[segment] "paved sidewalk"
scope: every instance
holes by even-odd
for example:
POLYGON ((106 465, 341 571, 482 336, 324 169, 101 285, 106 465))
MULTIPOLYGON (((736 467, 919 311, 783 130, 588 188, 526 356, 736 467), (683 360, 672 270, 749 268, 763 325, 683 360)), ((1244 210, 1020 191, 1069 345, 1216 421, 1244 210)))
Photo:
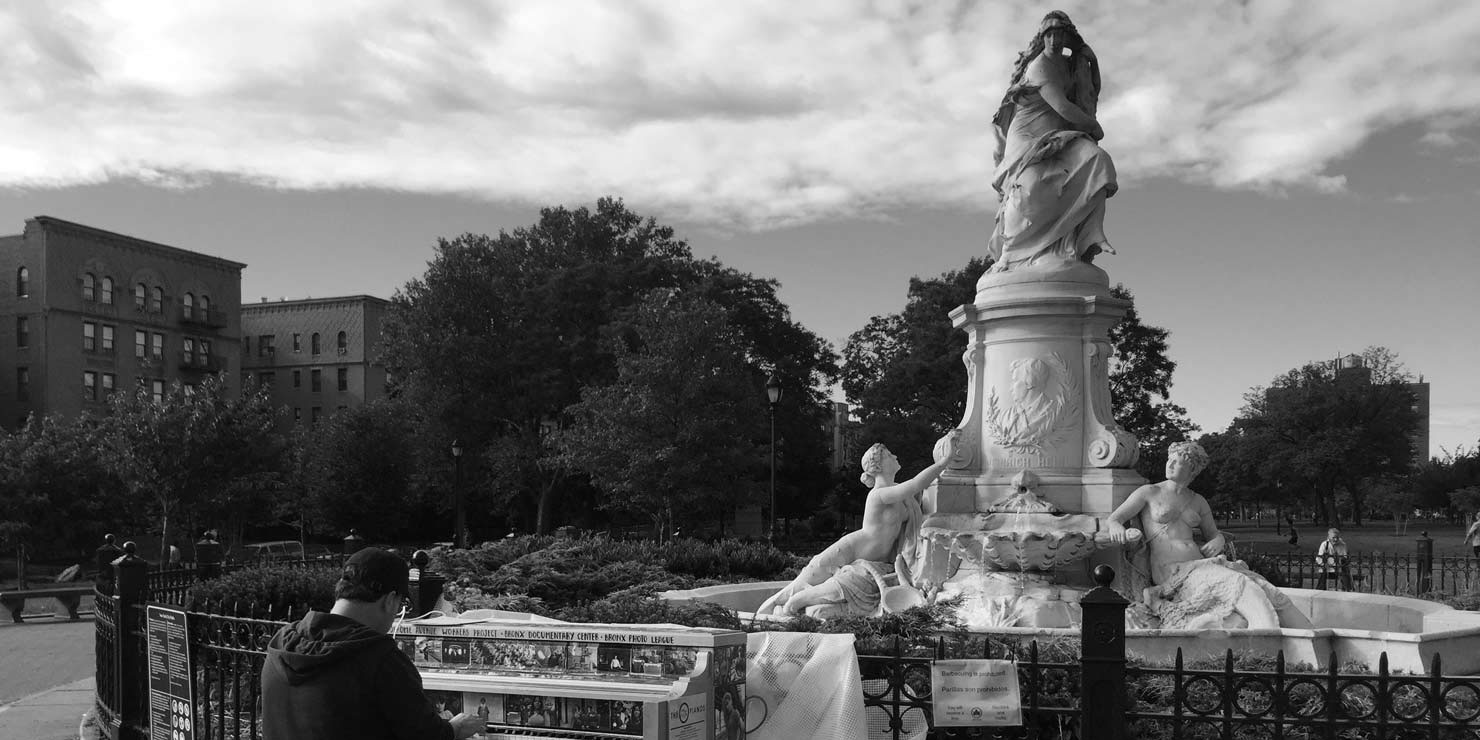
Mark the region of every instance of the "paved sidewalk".
POLYGON ((90 677, 23 698, 0 708, 0 738, 20 740, 77 740, 84 715, 90 713, 93 707, 95 688, 94 679, 90 677))

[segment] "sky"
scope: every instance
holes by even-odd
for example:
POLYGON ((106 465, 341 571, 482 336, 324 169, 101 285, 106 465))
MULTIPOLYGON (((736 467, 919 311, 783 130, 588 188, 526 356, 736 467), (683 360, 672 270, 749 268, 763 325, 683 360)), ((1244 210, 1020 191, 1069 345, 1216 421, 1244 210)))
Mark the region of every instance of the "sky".
POLYGON ((1121 184, 1107 208, 1106 232, 1119 253, 1096 261, 1135 294, 1143 322, 1170 329, 1170 355, 1178 363, 1171 395, 1206 432, 1226 428, 1249 390, 1296 366, 1381 344, 1432 385, 1431 455, 1480 443, 1480 290, 1480 4, 1437 0, 1011 2, 529 0, 106 2, 56 0, 0 6, 0 233, 20 233, 27 218, 43 214, 243 262, 243 301, 368 293, 385 297, 424 271, 437 239, 531 225, 544 205, 588 206, 608 194, 676 229, 697 254, 779 282, 794 319, 838 348, 872 316, 901 310, 910 276, 935 277, 983 253, 994 217, 991 121, 1016 59, 1049 9, 1067 10, 1101 61, 1104 80, 1099 115, 1121 184))

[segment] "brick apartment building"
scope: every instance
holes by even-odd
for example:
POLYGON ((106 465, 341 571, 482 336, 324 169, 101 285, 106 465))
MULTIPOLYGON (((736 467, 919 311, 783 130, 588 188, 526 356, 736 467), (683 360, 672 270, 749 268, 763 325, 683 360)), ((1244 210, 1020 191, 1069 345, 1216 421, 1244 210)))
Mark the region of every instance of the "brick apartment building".
POLYGON ((378 361, 380 330, 389 302, 375 297, 360 295, 328 298, 269 301, 246 305, 240 310, 243 333, 242 373, 269 387, 275 405, 286 408, 285 423, 313 423, 338 410, 362 405, 385 395, 386 373, 378 361))
POLYGON ((22 234, 0 237, 0 403, 0 423, 14 430, 32 414, 76 415, 86 410, 103 410, 109 393, 143 383, 159 396, 175 380, 191 386, 212 373, 224 371, 229 379, 236 379, 240 360, 240 280, 244 264, 46 216, 27 220, 22 234))

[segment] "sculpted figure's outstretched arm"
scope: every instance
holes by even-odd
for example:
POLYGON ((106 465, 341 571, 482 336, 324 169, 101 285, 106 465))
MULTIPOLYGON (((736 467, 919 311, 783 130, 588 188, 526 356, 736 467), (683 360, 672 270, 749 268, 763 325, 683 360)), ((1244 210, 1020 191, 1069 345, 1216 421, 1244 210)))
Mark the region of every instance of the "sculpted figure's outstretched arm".
POLYGON ((956 429, 947 434, 943 439, 945 448, 941 458, 908 481, 877 489, 872 494, 885 504, 893 504, 918 496, 939 477, 954 456, 961 431, 956 429))

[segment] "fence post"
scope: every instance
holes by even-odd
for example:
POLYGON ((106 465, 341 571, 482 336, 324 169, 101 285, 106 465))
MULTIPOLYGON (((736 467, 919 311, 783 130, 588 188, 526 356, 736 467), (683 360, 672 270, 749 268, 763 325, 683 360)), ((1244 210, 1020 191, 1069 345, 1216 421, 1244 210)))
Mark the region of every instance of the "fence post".
POLYGON ((445 577, 430 570, 429 566, 430 556, 425 550, 417 550, 412 557, 412 569, 410 575, 410 584, 412 607, 410 616, 420 616, 435 610, 436 605, 442 594, 443 587, 446 581, 445 577))
POLYGON ((198 581, 203 581, 219 577, 222 573, 223 549, 220 543, 216 539, 213 531, 208 531, 203 535, 201 540, 195 544, 195 558, 198 581))
POLYGON ((1127 692, 1125 678, 1125 611, 1130 602, 1110 587, 1115 577, 1115 571, 1109 565, 1099 565, 1092 572, 1096 587, 1083 595, 1080 602, 1082 610, 1081 643, 1081 710, 1080 737, 1084 740, 1122 740, 1126 738, 1125 707, 1127 692))
POLYGON ((345 557, 352 555, 360 550, 364 548, 364 539, 357 534, 357 530, 352 529, 349 535, 343 538, 343 547, 342 552, 345 557))
POLYGON ((1417 595, 1421 596, 1433 591, 1433 541, 1424 530, 1416 540, 1417 550, 1417 562, 1418 572, 1417 595))
POLYGON ((124 551, 115 544, 115 536, 110 533, 104 535, 104 544, 96 550, 95 560, 97 571, 95 578, 95 588, 106 594, 113 594, 114 576, 113 561, 122 556, 124 551))
POLYGON ((145 740, 140 728, 147 728, 149 719, 143 698, 147 679, 146 665, 147 656, 141 634, 143 629, 139 609, 134 608, 144 603, 146 594, 148 562, 137 554, 137 545, 131 541, 124 543, 122 555, 111 563, 115 575, 114 590, 117 597, 118 632, 116 641, 115 672, 120 700, 118 709, 119 729, 118 740, 145 740))

